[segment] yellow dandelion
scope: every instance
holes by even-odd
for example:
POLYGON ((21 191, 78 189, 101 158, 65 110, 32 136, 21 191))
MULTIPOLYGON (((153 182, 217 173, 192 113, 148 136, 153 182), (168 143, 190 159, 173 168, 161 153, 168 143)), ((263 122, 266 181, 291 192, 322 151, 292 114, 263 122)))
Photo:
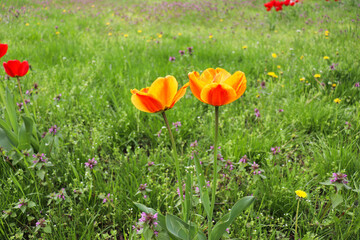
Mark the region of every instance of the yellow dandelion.
POLYGON ((280 69, 282 67, 279 65, 277 65, 277 68, 280 69))
MULTIPOLYGON (((39 21, 37 24, 38 25, 40 25, 39 21)), ((1 22, 1 18, 0 20, 1 22)))
POLYGON ((338 104, 341 102, 341 99, 337 98, 333 100, 335 101, 334 102, 338 104))
POLYGON ((301 190, 297 190, 296 192, 295 190, 296 195, 300 198, 306 198, 307 197, 307 193, 301 190))
POLYGON ((209 35, 209 39, 212 39, 213 37, 213 35, 209 35))
POLYGON ((58 31, 57 30, 56 35, 59 35, 61 33, 58 31))
POLYGON ((314 34, 317 34, 319 32, 315 31, 314 30, 314 34))
POLYGON ((303 54, 300 58, 301 61, 304 57, 303 54))
POLYGON ((320 78, 322 76, 319 74, 315 74, 314 77, 316 78, 320 78))
POLYGON ((150 42, 151 40, 148 39, 146 42, 150 42))
POLYGON ((94 6, 96 5, 91 5, 92 8, 96 7, 94 6))
POLYGON ((66 13, 67 10, 66 11, 64 8, 63 13, 66 13))
POLYGON ((324 60, 328 60, 331 59, 327 56, 324 56, 323 58, 324 60))
POLYGON ((110 22, 107 22, 106 25, 110 25, 110 22))
POLYGON ((328 37, 330 32, 329 31, 325 31, 324 34, 327 38, 328 37))
POLYGON ((279 31, 275 30, 274 32, 277 33, 279 31))
POLYGON ((304 81, 306 79, 303 77, 299 79, 301 80, 299 81, 304 81))
POLYGON ((277 54, 276 53, 272 53, 272 57, 275 58, 277 58, 277 54))
POLYGON ((305 82, 308 83, 308 81, 305 82))
POLYGON ((339 52, 336 52, 336 55, 339 55, 339 52))
POLYGON ((257 93, 256 98, 260 98, 260 95, 258 94, 257 93))
POLYGON ((124 34, 124 36, 126 39, 129 35, 128 34, 124 34))
POLYGON ((220 19, 220 22, 223 22, 223 19, 220 19))
POLYGON ((179 36, 181 36, 183 34, 179 32, 178 35, 179 36))
POLYGON ((284 88, 284 85, 281 85, 282 88, 284 88))
POLYGON ((28 26, 31 24, 27 23, 24 25, 28 26))
POLYGON ((274 78, 278 78, 278 76, 273 72, 269 72, 266 74, 274 78))
POLYGON ((162 34, 158 34, 158 38, 162 38, 162 34))
POLYGON ((112 36, 112 33, 110 32, 109 31, 108 36, 112 36))
POLYGON ((139 30, 136 32, 141 33, 142 33, 142 30, 139 30))
POLYGON ((246 46, 245 44, 242 48, 243 50, 244 48, 244 50, 248 48, 247 44, 246 46))
POLYGON ((334 83, 335 84, 332 84, 333 89, 334 88, 338 85, 334 83))

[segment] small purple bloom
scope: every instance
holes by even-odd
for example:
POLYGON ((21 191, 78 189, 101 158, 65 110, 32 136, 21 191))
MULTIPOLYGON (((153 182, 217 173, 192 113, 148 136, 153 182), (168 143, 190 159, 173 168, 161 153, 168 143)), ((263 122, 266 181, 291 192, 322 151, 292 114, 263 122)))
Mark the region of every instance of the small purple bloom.
POLYGON ((329 180, 333 183, 338 183, 347 184, 348 182, 346 178, 347 178, 347 175, 342 173, 333 173, 332 179, 329 180))
POLYGON ((86 168, 87 166, 89 169, 93 169, 93 167, 97 165, 97 160, 96 162, 95 158, 91 158, 93 159, 89 159, 88 162, 84 163, 86 168))
POLYGON ((56 135, 57 131, 57 125, 55 125, 51 127, 48 132, 54 134, 52 135, 56 135))
POLYGON ((246 163, 248 159, 246 155, 245 155, 240 159, 239 164, 241 162, 242 163, 246 163))
POLYGON ((180 121, 176 122, 173 122, 172 124, 176 129, 176 131, 178 131, 178 127, 182 126, 180 121))
POLYGON ((182 56, 186 53, 185 52, 184 50, 179 50, 180 55, 182 56))
POLYGON ((61 99, 62 95, 63 94, 59 94, 52 100, 59 101, 61 99))
POLYGON ((40 219, 36 222, 36 226, 45 227, 46 225, 46 220, 43 218, 40 219))
POLYGON ((266 82, 264 81, 262 81, 260 85, 261 87, 261 88, 265 89, 266 87, 266 82))
POLYGON ((170 62, 174 62, 175 61, 175 57, 171 56, 170 55, 169 60, 170 62))
POLYGON ((280 112, 280 113, 284 111, 284 109, 279 109, 278 112, 280 112))
POLYGON ((197 147, 198 145, 198 143, 196 139, 194 142, 190 144, 190 147, 197 147))
POLYGON ((273 154, 273 155, 277 155, 276 154, 281 152, 280 147, 276 146, 277 147, 272 147, 271 150, 273 154))
POLYGON ((360 87, 360 82, 356 82, 358 83, 355 83, 354 87, 360 87))

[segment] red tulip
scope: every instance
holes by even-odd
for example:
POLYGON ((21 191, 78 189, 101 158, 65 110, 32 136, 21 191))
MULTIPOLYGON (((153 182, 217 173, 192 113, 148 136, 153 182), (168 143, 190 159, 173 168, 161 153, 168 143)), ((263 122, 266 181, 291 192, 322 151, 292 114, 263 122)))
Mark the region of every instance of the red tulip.
POLYGON ((6 44, 0 44, 0 58, 4 56, 6 54, 8 49, 8 45, 6 44))
POLYGON ((19 60, 11 60, 7 62, 2 63, 7 74, 11 77, 20 77, 25 76, 29 69, 29 65, 27 61, 20 62, 19 60))

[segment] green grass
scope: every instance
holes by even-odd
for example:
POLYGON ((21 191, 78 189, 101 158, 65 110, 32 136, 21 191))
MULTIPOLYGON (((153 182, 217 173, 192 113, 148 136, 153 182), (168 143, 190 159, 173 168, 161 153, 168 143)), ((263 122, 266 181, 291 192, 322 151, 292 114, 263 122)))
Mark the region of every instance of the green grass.
MULTIPOLYGON (((132 202, 137 201, 164 213, 180 214, 176 189, 175 168, 170 149, 170 141, 165 128, 158 138, 157 134, 164 125, 161 115, 139 112, 130 102, 130 89, 147 87, 159 76, 174 75, 181 86, 188 81, 187 72, 220 67, 232 73, 239 69, 245 73, 248 82, 246 92, 241 99, 220 108, 220 134, 219 143, 224 159, 232 161, 235 168, 230 173, 223 162, 220 172, 228 177, 219 179, 215 220, 228 210, 233 202, 252 193, 257 199, 251 209, 238 218, 231 227, 229 237, 237 239, 294 239, 296 205, 295 190, 301 189, 308 193, 307 201, 301 201, 298 233, 301 239, 359 239, 360 215, 359 206, 359 180, 360 89, 353 86, 360 81, 359 46, 359 6, 355 0, 331 1, 307 1, 279 12, 267 12, 263 5, 264 1, 212 1, 212 11, 205 2, 191 1, 183 8, 173 8, 157 1, 109 1, 49 1, 43 4, 28 0, 5 0, 0 3, 0 41, 9 45, 8 53, 2 58, 2 62, 12 59, 27 60, 33 69, 21 79, 23 91, 32 88, 34 82, 39 84, 38 94, 31 97, 30 111, 35 117, 38 132, 43 133, 56 124, 62 137, 49 157, 54 166, 46 169, 45 180, 40 180, 32 167, 32 156, 24 158, 15 164, 14 160, 5 161, 7 155, 14 159, 16 152, 5 152, 0 163, 0 211, 11 209, 16 216, 0 215, 0 239, 137 239, 132 227, 141 215, 132 202), (334 187, 319 184, 330 178, 333 172, 347 173, 351 190, 341 189, 343 202, 334 208, 330 206, 334 187), (265 179, 252 175, 250 165, 237 164, 245 153, 251 162, 256 161, 264 171, 265 179), (23 213, 14 207, 22 197, 37 204, 23 213), (56 199, 48 204, 50 193, 58 193, 63 187, 67 192, 66 200, 56 199), (146 200, 137 193, 139 185, 146 182, 151 190, 146 200), (89 171, 83 164, 94 156, 98 162, 97 170, 89 171), (52 232, 36 228, 35 223, 43 217, 52 232), (179 51, 193 46, 193 55, 180 56, 179 51), (103 204, 100 194, 109 194, 114 201, 103 204), (279 145, 282 152, 274 156, 270 149, 279 145), (312 77, 318 73, 322 75, 319 81, 325 83, 324 88, 312 77), (255 119, 254 108, 260 109, 261 118, 255 119), (272 79, 267 72, 274 72, 280 77, 272 79), (339 63, 335 70, 330 70, 331 63, 339 63), (63 97, 57 102, 52 99, 61 93, 63 97), (169 62, 169 56, 176 56, 175 62, 169 62), (199 5, 199 11, 188 4, 199 5), (339 105, 334 102, 335 98, 341 98, 339 105), (330 32, 327 39, 324 33, 325 29, 330 32), (263 80, 267 88, 259 86, 263 80), (148 168, 148 161, 156 164, 148 168), (278 57, 273 59, 271 53, 276 53, 278 57), (349 130, 345 122, 351 123, 349 130)), ((208 181, 212 172, 210 147, 213 143, 213 108, 198 101, 188 88, 186 95, 167 114, 170 122, 181 121, 180 131, 174 133, 181 158, 181 170, 184 175, 192 150, 189 144, 197 139, 199 155, 204 164, 208 181)), ((208 222, 197 198, 193 197, 193 220, 199 224, 208 222)), ((4 79, 5 72, 1 70, 1 86, 9 88, 19 103, 20 96, 14 79, 4 79)), ((0 116, 5 119, 5 103, 1 101, 0 116)))

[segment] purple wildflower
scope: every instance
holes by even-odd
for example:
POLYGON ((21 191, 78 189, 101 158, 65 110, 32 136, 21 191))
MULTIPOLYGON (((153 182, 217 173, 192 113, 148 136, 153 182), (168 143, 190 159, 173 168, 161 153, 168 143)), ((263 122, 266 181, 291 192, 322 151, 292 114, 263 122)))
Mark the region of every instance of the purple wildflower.
POLYGON ((47 159, 45 154, 43 153, 37 153, 39 154, 34 155, 36 154, 33 154, 33 158, 36 159, 32 162, 35 164, 39 162, 43 162, 46 163, 48 159, 47 159))
POLYGON ((40 218, 42 219, 39 219, 36 223, 37 228, 38 226, 43 227, 47 226, 46 225, 46 220, 44 218, 40 218))
POLYGON ((253 162, 252 166, 251 164, 251 169, 253 170, 253 174, 256 175, 257 174, 261 174, 261 170, 257 170, 259 169, 259 164, 256 163, 256 162, 253 162))
POLYGON ((260 118, 261 116, 258 109, 256 108, 254 109, 255 115, 257 118, 260 118))
POLYGON ((280 147, 276 146, 277 147, 272 147, 271 150, 273 154, 273 155, 277 155, 276 154, 281 152, 280 147))
POLYGON ((358 82, 354 84, 354 87, 360 87, 360 82, 358 82))
POLYGON ((188 47, 187 49, 189 54, 192 55, 193 51, 193 47, 188 47))
POLYGON ((176 122, 173 122, 172 124, 176 129, 176 131, 178 131, 178 127, 182 126, 180 121, 176 122))
POLYGON ((347 175, 342 173, 333 173, 332 177, 333 178, 329 180, 333 183, 339 183, 346 184, 348 183, 347 178, 346 180, 347 175))
POLYGON ((262 81, 260 85, 261 87, 261 88, 265 89, 266 87, 266 82, 264 81, 262 81))
POLYGON ((194 142, 190 144, 190 147, 197 147, 198 145, 198 143, 196 139, 194 142))
POLYGON ((57 96, 53 98, 53 100, 58 101, 61 99, 62 95, 63 94, 58 94, 57 96))
MULTIPOLYGON (((185 199, 185 192, 186 186, 187 185, 183 184, 183 189, 182 187, 183 194, 182 192, 183 196, 183 199, 185 199)), ((180 193, 180 191, 178 187, 177 189, 177 193, 179 197, 181 196, 180 193)))
POLYGON ((169 60, 170 62, 174 62, 175 61, 175 57, 171 56, 170 55, 169 60))
POLYGON ((19 204, 18 202, 17 208, 21 208, 22 206, 26 206, 27 205, 27 201, 26 203, 25 199, 19 199, 19 204))
POLYGON ((48 132, 54 134, 52 135, 56 135, 57 131, 57 125, 55 125, 51 127, 48 131, 48 132))
POLYGON ((239 163, 246 163, 248 159, 246 155, 244 155, 239 161, 239 163))
POLYGON ((278 112, 280 112, 280 113, 285 111, 283 110, 285 109, 279 109, 278 112))
POLYGON ((96 162, 95 158, 91 158, 93 159, 89 159, 88 162, 84 163, 86 168, 87 166, 89 169, 93 169, 93 167, 97 165, 97 160, 96 162))
POLYGON ((186 53, 185 52, 184 50, 179 50, 180 55, 182 56, 186 53))

